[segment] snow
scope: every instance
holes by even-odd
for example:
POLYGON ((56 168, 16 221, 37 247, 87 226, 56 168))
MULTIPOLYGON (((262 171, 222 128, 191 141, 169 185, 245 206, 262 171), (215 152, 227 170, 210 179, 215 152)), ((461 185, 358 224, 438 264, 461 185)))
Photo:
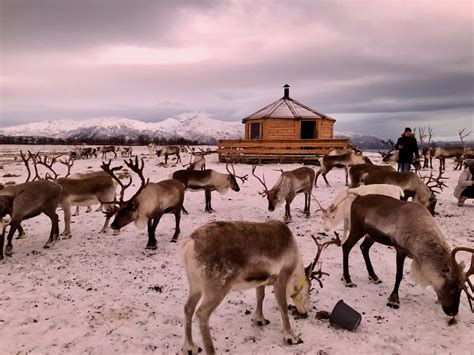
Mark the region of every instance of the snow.
MULTIPOLYGON (((0 354, 117 353, 121 354, 178 353, 184 340, 183 306, 187 296, 187 280, 176 253, 178 244, 170 243, 174 228, 174 217, 165 214, 157 228, 158 250, 146 250, 146 232, 137 230, 133 224, 125 227, 119 235, 99 234, 104 218, 101 212, 86 213, 82 207, 80 215, 73 218, 71 239, 58 241, 51 249, 41 249, 49 233, 50 223, 48 218, 42 215, 23 222, 27 234, 25 239, 13 239, 14 255, 0 264, 1 291, 0 296, 0 354)), ((357 245, 352 251, 350 258, 351 275, 358 288, 346 288, 340 279, 342 272, 342 253, 339 247, 331 246, 322 253, 322 270, 330 274, 323 279, 324 288, 315 287, 311 295, 312 309, 307 319, 290 319, 294 332, 302 337, 304 344, 290 346, 283 343, 281 319, 271 289, 267 288, 263 314, 272 322, 263 328, 253 325, 250 320, 255 304, 255 292, 251 290, 231 292, 211 316, 211 333, 218 353, 259 354, 320 353, 337 354, 449 353, 462 354, 472 353, 472 334, 474 322, 466 297, 462 295, 458 324, 449 326, 432 288, 423 289, 411 279, 408 259, 400 289, 401 308, 397 310, 386 307, 386 300, 393 287, 395 275, 395 253, 393 249, 376 243, 371 252, 374 268, 384 283, 369 284, 362 256, 357 245), (335 328, 326 321, 315 319, 316 312, 322 310, 331 311, 340 298, 363 315, 362 321, 355 333, 335 328)), ((249 174, 249 179, 238 192, 230 191, 224 195, 212 192, 212 202, 215 213, 204 213, 204 192, 185 192, 185 206, 191 214, 182 216, 180 242, 200 225, 217 220, 239 220, 262 221, 283 218, 284 207, 280 206, 275 212, 268 212, 266 199, 259 196, 260 184, 250 173, 251 166, 236 164, 235 169, 238 175, 249 174)), ((471 199, 461 209, 452 195, 459 172, 453 172, 451 163, 446 174, 448 187, 439 196, 436 219, 450 246, 474 246, 474 206, 471 199)), ((289 226, 297 240, 306 265, 315 256, 315 245, 310 236, 322 231, 321 215, 315 213, 316 203, 312 202, 312 215, 308 220, 303 216, 304 197, 298 194, 292 205, 293 222, 289 226)), ((17 150, 66 151, 71 147, 49 146, 0 146, 1 175, 21 175, 17 177, 3 177, 0 182, 24 182, 26 169, 23 164, 6 161, 17 150)), ((334 169, 327 176, 333 187, 326 187, 322 180, 313 193, 326 207, 344 187, 344 171, 334 169)), ((154 181, 162 180, 182 166, 160 166, 157 158, 148 156, 147 147, 134 147, 134 151, 145 158, 145 176, 154 181)), ((276 164, 259 166, 258 173, 264 174, 268 185, 276 181, 281 169, 288 170, 296 168, 298 164, 276 164)), ((78 160, 72 168, 73 173, 99 168, 101 159, 78 160)), ((225 173, 225 166, 218 163, 216 155, 206 157, 208 167, 225 173)), ((193 322, 194 341, 202 347, 198 324, 193 322)), ((114 159, 113 165, 123 165, 122 159, 114 159)), ((58 211, 62 230, 63 213, 58 211)), ((368 156, 379 162, 375 154, 368 156)))
POLYGON ((135 139, 143 133, 151 137, 184 138, 190 140, 197 140, 201 142, 207 142, 218 139, 237 139, 242 138, 242 122, 230 122, 213 119, 207 112, 188 112, 176 116, 170 117, 160 122, 145 122, 129 118, 109 117, 101 117, 76 121, 72 120, 45 121, 9 127, 0 129, 0 134, 8 136, 38 136, 56 138, 80 137, 87 138, 93 137, 98 138, 116 137, 122 135, 128 138, 135 139))

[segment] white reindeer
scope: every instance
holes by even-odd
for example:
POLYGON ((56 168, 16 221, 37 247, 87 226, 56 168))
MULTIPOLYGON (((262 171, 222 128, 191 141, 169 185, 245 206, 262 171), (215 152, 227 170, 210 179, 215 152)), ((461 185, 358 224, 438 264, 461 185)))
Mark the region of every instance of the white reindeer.
POLYGON ((404 197, 404 191, 398 186, 386 184, 375 184, 371 185, 362 185, 356 188, 349 188, 340 192, 336 197, 330 206, 326 209, 324 209, 317 199, 316 200, 320 207, 322 213, 323 223, 323 229, 327 232, 334 228, 342 222, 343 222, 343 232, 342 243, 344 243, 348 235, 350 224, 350 212, 352 203, 356 197, 365 195, 374 194, 389 196, 394 198, 399 199, 404 197))

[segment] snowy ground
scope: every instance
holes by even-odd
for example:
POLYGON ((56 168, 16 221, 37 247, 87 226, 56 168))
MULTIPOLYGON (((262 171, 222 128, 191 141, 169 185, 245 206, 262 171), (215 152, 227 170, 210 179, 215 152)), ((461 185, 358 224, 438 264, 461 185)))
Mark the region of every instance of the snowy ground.
MULTIPOLYGON (((157 229, 158 250, 145 250, 146 233, 129 224, 118 236, 98 234, 104 218, 100 212, 85 213, 83 207, 79 216, 73 218, 72 239, 59 241, 49 250, 42 248, 51 226, 47 217, 41 216, 23 222, 27 235, 25 239, 14 240, 14 255, 0 265, 0 354, 118 353, 123 354, 178 353, 183 341, 183 307, 187 294, 187 281, 176 254, 177 244, 170 243, 174 228, 174 217, 165 214, 157 229)), ((405 353, 472 353, 474 317, 463 294, 458 324, 450 327, 432 288, 423 289, 410 279, 409 260, 400 289, 401 309, 395 310, 386 307, 386 300, 393 286, 395 274, 395 254, 393 249, 375 243, 371 254, 376 271, 384 282, 377 285, 369 283, 362 256, 358 247, 352 250, 350 262, 352 279, 359 287, 347 289, 340 280, 342 272, 342 253, 339 247, 331 246, 322 254, 323 270, 331 274, 324 279, 324 288, 313 291, 311 298, 313 308, 307 319, 291 319, 293 330, 305 340, 302 345, 290 346, 283 344, 281 319, 269 287, 263 312, 272 323, 264 327, 257 327, 250 322, 256 294, 253 290, 230 293, 211 317, 211 331, 218 353, 300 354, 305 353, 405 353), (331 311, 340 298, 363 314, 362 323, 354 333, 332 327, 327 321, 315 319, 318 310, 331 311)), ((212 201, 215 213, 204 213, 204 192, 185 193, 185 206, 191 214, 182 216, 180 241, 200 225, 217 220, 242 220, 261 221, 283 218, 283 206, 272 213, 267 211, 267 202, 256 193, 262 190, 259 182, 251 176, 238 193, 230 190, 225 196, 213 192, 212 201)), ((448 162, 448 186, 439 197, 436 220, 451 246, 474 246, 474 206, 471 201, 459 209, 452 194, 459 172, 454 172, 448 162)), ((314 258, 315 246, 309 235, 322 231, 320 215, 313 213, 310 219, 305 219, 302 212, 304 200, 300 194, 292 205, 293 222, 289 225, 297 239, 306 264, 314 258)), ((7 156, 19 147, 0 146, 1 182, 24 181, 26 170, 22 163, 7 163, 7 156)), ((344 172, 336 169, 327 175, 333 187, 329 189, 321 180, 314 193, 326 207, 344 186, 344 172)), ((157 158, 146 157, 145 175, 153 181, 163 180, 180 166, 159 167, 157 158)), ((260 166, 258 170, 266 175, 267 184, 272 184, 280 173, 274 169, 294 170, 297 164, 260 166)), ((76 161, 73 173, 99 168, 101 159, 76 161)), ((225 167, 214 154, 208 160, 208 167, 225 173, 225 167)), ((68 151, 68 147, 53 147, 23 146, 22 149, 68 151)), ((237 174, 250 173, 250 165, 236 165, 237 174)), ((196 344, 202 345, 197 323, 193 323, 196 344)), ((135 153, 146 154, 147 149, 135 148, 135 153)), ((59 210, 61 230, 63 216, 59 210)), ((118 165, 122 163, 119 158, 113 161, 118 165)), ((317 208, 313 201, 312 212, 317 208)))

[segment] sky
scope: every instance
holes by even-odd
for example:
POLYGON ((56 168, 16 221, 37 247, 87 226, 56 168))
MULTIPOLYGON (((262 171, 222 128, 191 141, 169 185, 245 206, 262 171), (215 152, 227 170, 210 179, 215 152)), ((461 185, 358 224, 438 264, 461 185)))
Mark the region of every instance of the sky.
POLYGON ((290 97, 337 119, 335 129, 390 136, 398 135, 405 126, 431 126, 434 136, 456 136, 460 129, 474 130, 474 1, 441 0, 385 1, 311 1, 250 1, 202 0, 197 1, 109 0, 0 0, 0 127, 39 121, 116 116, 156 122, 184 112, 205 110, 214 118, 229 121, 238 121, 283 96, 283 84, 290 84, 290 97))

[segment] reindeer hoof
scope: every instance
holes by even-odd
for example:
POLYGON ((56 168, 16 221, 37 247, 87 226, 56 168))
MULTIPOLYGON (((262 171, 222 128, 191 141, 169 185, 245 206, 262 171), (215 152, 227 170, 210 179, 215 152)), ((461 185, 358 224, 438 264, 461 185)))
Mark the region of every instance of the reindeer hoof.
POLYGON ((393 309, 399 309, 400 305, 394 302, 389 301, 388 303, 387 301, 387 306, 393 309))
POLYGON ((270 321, 266 319, 265 318, 262 322, 262 320, 258 320, 257 323, 258 326, 262 326, 270 324, 270 321))
POLYGON ((373 278, 369 276, 369 281, 374 284, 378 284, 382 283, 382 280, 377 277, 378 278, 373 278))
POLYGON ((344 282, 345 286, 345 287, 354 288, 358 286, 351 281, 346 281, 344 278, 340 279, 344 282))
POLYGON ((173 243, 177 243, 177 238, 178 240, 177 236, 176 238, 173 237, 170 242, 173 243))
POLYGON ((295 337, 295 339, 289 338, 287 339, 287 343, 290 345, 294 345, 301 344, 303 343, 302 339, 298 338, 300 337, 295 337))
POLYGON ((10 257, 12 256, 13 252, 13 248, 11 246, 7 246, 5 249, 5 250, 4 254, 10 257))
POLYGON ((155 245, 148 245, 147 244, 146 249, 155 250, 157 249, 157 246, 155 245))

